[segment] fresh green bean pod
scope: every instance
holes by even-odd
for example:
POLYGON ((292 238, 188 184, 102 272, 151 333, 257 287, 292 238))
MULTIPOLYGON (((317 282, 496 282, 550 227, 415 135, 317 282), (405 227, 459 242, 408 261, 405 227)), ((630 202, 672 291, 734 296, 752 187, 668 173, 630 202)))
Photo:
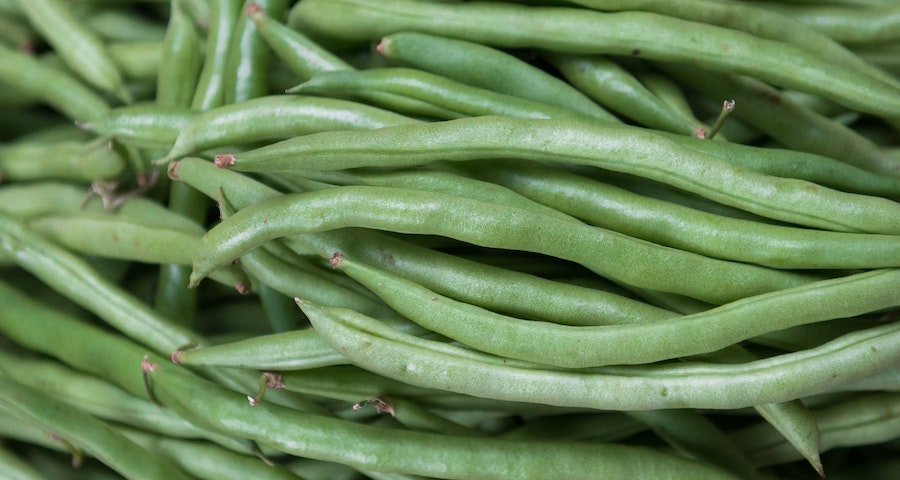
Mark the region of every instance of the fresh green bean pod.
MULTIPOLYGON (((900 325, 894 323, 853 333, 816 348, 748 363, 727 365, 698 363, 608 367, 583 371, 562 372, 558 370, 527 368, 505 364, 505 359, 446 344, 419 339, 394 332, 372 319, 349 310, 326 308, 300 301, 302 308, 326 343, 339 350, 355 364, 373 372, 410 384, 493 399, 611 410, 648 410, 666 408, 701 408, 732 409, 791 400, 837 388, 842 384, 895 368, 900 332, 900 325)), ((895 270, 861 275, 875 277, 899 277, 895 270)))
POLYGON ((620 123, 613 117, 600 119, 564 108, 464 84, 441 76, 418 70, 406 68, 380 68, 368 70, 339 70, 320 72, 305 82, 287 91, 294 93, 344 97, 369 103, 406 114, 450 119, 484 115, 501 115, 526 118, 551 118, 611 124, 620 123))
POLYGON ((588 223, 649 241, 713 257, 779 268, 810 269, 855 269, 900 267, 900 236, 821 231, 760 223, 724 217, 653 199, 572 173, 535 164, 524 165, 519 162, 501 162, 475 167, 469 165, 467 171, 487 181, 506 186, 537 202, 584 220, 588 223))
POLYGON ((4 447, 0 447, 0 466, 9 480, 50 480, 27 461, 11 451, 4 447))
POLYGON ((900 40, 900 7, 894 5, 860 9, 856 7, 821 5, 790 6, 770 4, 765 4, 763 7, 792 18, 804 24, 842 44, 881 43, 887 43, 900 40))
POLYGON ((0 170, 5 181, 18 180, 30 181, 52 179, 82 181, 105 180, 115 178, 124 171, 126 166, 122 157, 116 149, 105 143, 76 141, 67 141, 53 144, 24 143, 0 147, 0 170))
POLYGON ((179 133, 197 114, 189 109, 178 107, 169 107, 152 103, 143 103, 113 109, 93 121, 79 122, 78 126, 86 130, 105 137, 110 137, 127 144, 142 148, 169 148, 175 141, 179 133))
POLYGON ((92 85, 100 89, 114 94, 127 103, 131 101, 130 96, 124 87, 122 76, 114 61, 100 38, 87 28, 76 18, 71 10, 71 6, 60 0, 18 0, 18 5, 29 20, 32 25, 54 49, 71 69, 92 85))
MULTIPOLYGON (((266 95, 268 88, 267 68, 270 50, 260 34, 254 22, 246 16, 240 16, 231 38, 226 67, 225 82, 225 104, 241 102, 266 95)), ((244 10, 250 9, 263 8, 279 19, 286 10, 288 5, 288 0, 247 0, 244 4, 244 10)))
POLYGON ((567 368, 582 368, 621 364, 642 364, 719 350, 754 336, 799 325, 864 313, 872 305, 890 305, 890 293, 869 291, 867 282, 854 283, 851 277, 828 289, 818 283, 739 301, 700 313, 660 322, 631 325, 585 327, 527 321, 497 314, 473 305, 449 299, 413 283, 379 271, 343 257, 336 266, 376 293, 399 313, 422 326, 486 353, 543 364, 567 368), (846 289, 847 300, 863 292, 872 293, 873 297, 860 297, 860 304, 848 305, 847 314, 813 308, 822 301, 822 295, 843 295, 846 289), (787 312, 803 311, 804 315, 795 314, 788 317, 787 312))
POLYGON ((341 100, 291 95, 277 95, 258 98, 213 109, 199 114, 181 126, 168 154, 158 162, 164 163, 196 152, 231 145, 284 139, 323 131, 340 130, 373 129, 387 126, 417 123, 412 119, 389 111, 341 100))
POLYGON ((46 284, 70 297, 77 303, 93 311, 110 324, 157 351, 168 352, 188 343, 198 343, 194 333, 174 324, 170 321, 161 317, 117 285, 102 278, 81 259, 50 242, 22 223, 3 214, 0 218, 0 247, 5 254, 15 259, 19 265, 41 279, 46 284))
POLYGON ((707 130, 702 124, 682 115, 654 95, 629 73, 612 61, 599 56, 571 55, 552 53, 546 56, 554 66, 560 70, 566 79, 595 101, 626 117, 630 118, 648 127, 679 134, 693 136, 700 130, 707 130))
POLYGON ((611 442, 624 439, 648 429, 645 425, 624 414, 616 412, 610 412, 602 413, 591 412, 587 413, 577 413, 538 417, 519 427, 500 434, 501 438, 528 440, 544 439, 549 440, 564 440, 573 441, 590 440, 611 442))
POLYGON ((249 408, 243 399, 213 384, 198 382, 173 370, 157 369, 149 373, 156 393, 163 403, 193 414, 234 435, 253 439, 298 456, 343 463, 356 468, 450 478, 518 478, 522 479, 559 478, 560 472, 567 472, 574 478, 602 475, 606 478, 628 478, 636 468, 655 478, 671 478, 686 475, 696 478, 736 478, 731 475, 713 467, 646 449, 617 445, 582 445, 571 443, 511 442, 507 441, 403 431, 392 431, 390 442, 385 442, 382 429, 316 416, 300 414, 266 403, 249 408), (243 422, 231 422, 224 419, 237 417, 247 420, 243 422), (296 442, 299 435, 304 442, 296 442))
POLYGON ((429 410, 412 401, 397 397, 389 397, 380 396, 355 403, 352 409, 357 410, 370 406, 376 409, 378 413, 387 413, 394 419, 405 427, 413 431, 435 433, 454 436, 466 436, 481 437, 485 435, 474 429, 462 425, 429 410))
MULTIPOLYGON (((894 393, 879 392, 850 397, 846 400, 813 411, 822 432, 822 451, 827 451, 835 448, 876 444, 894 439, 900 432, 900 394, 894 393)), ((732 439, 746 450, 757 465, 764 466, 791 462, 799 459, 799 454, 773 430, 764 424, 755 424, 732 433, 732 439)))
POLYGON ((501 158, 571 163, 597 167, 660 181, 718 202, 771 218, 806 226, 838 231, 895 234, 900 233, 900 205, 890 200, 836 191, 800 180, 770 177, 740 168, 713 156, 700 153, 674 138, 639 129, 593 125, 582 122, 494 117, 478 117, 451 121, 391 127, 370 131, 348 132, 325 132, 289 140, 240 154, 216 156, 218 163, 243 171, 288 170, 333 170, 366 166, 392 167, 417 165, 436 160, 456 161, 501 158))
MULTIPOLYGON (((701 23, 707 23, 745 32, 758 37, 785 42, 848 67, 852 68, 896 86, 900 86, 899 81, 861 60, 845 47, 832 39, 801 22, 759 6, 732 2, 723 3, 715 0, 672 0, 665 2, 657 2, 653 0, 567 0, 567 2, 603 11, 619 11, 638 10, 652 12, 701 23)), ((833 3, 838 0, 828 0, 833 3)))
POLYGON ((480 44, 416 32, 404 32, 383 37, 377 47, 377 51, 387 58, 411 67, 433 73, 466 84, 504 94, 527 99, 575 111, 610 122, 619 122, 616 118, 572 86, 540 69, 502 51, 480 44))
POLYGON ((317 73, 332 70, 353 70, 352 66, 298 32, 289 28, 275 19, 271 18, 263 8, 253 8, 249 4, 246 10, 247 16, 254 22, 261 36, 280 60, 286 64, 291 71, 305 81, 317 73))
POLYGON ((860 168, 896 178, 900 175, 900 161, 869 140, 850 129, 795 102, 772 87, 748 78, 716 74, 712 72, 703 72, 672 64, 662 66, 664 71, 690 87, 716 97, 733 99, 736 103, 734 115, 742 119, 788 147, 797 150, 809 152, 837 159, 860 168))
POLYGON ((237 25, 240 13, 241 0, 210 0, 210 27, 206 42, 205 58, 191 107, 196 110, 205 111, 225 104, 225 96, 228 54, 231 43, 231 36, 237 25))
POLYGON ((85 121, 93 120, 105 114, 109 109, 108 104, 92 90, 68 74, 55 68, 45 65, 31 56, 0 44, 0 81, 17 91, 40 100, 71 119, 85 121))
MULTIPOLYGON (((329 256, 337 250, 372 265, 398 274, 445 295, 500 311, 529 318, 536 318, 573 325, 593 325, 607 323, 630 323, 669 319, 676 314, 624 297, 597 290, 552 281, 466 260, 371 231, 365 232, 367 242, 358 242, 360 231, 344 230, 292 238, 290 245, 295 250, 312 251, 319 255, 329 256)), ((226 190, 225 196, 237 207, 245 207, 265 199, 279 196, 278 192, 254 180, 230 171, 218 169, 208 162, 191 157, 169 165, 170 176, 186 182, 212 198, 218 198, 220 185, 226 190)))
POLYGON ((165 106, 186 107, 190 106, 202 66, 203 59, 201 48, 201 40, 196 28, 184 11, 181 2, 173 1, 171 7, 171 12, 162 49, 162 58, 157 75, 157 103, 165 106))
POLYGON ((286 236, 332 230, 345 227, 361 227, 405 233, 433 234, 487 247, 540 253, 576 262, 613 279, 639 287, 682 294, 712 303, 721 304, 747 296, 799 285, 811 281, 811 276, 718 260, 650 243, 610 231, 515 208, 492 204, 436 193, 378 187, 358 187, 348 186, 298 194, 290 194, 260 202, 240 211, 215 227, 203 237, 194 260, 193 286, 210 272, 269 240, 286 236))
POLYGON ((900 110, 900 87, 870 76, 856 69, 838 64, 791 44, 757 37, 738 31, 647 12, 604 13, 574 9, 530 7, 492 2, 474 3, 440 3, 409 0, 393 1, 389 6, 373 0, 344 0, 338 1, 306 0, 292 8, 289 23, 294 27, 315 37, 337 38, 343 41, 359 43, 374 40, 392 33, 411 30, 457 38, 507 48, 532 47, 572 53, 634 55, 654 60, 688 62, 708 70, 752 76, 780 86, 822 95, 848 107, 887 118, 897 118, 900 110))
POLYGON ((162 457, 142 449, 105 423, 38 390, 0 376, 0 401, 6 407, 77 445, 83 448, 112 468, 127 477, 154 479, 186 479, 190 478, 162 457))

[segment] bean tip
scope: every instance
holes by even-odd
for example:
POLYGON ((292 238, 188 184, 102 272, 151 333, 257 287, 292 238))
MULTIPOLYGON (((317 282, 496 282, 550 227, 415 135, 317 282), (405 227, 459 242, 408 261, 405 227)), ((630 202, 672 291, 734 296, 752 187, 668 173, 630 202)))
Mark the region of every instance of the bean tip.
POLYGON ((245 7, 244 11, 245 15, 249 17, 254 20, 256 20, 255 16, 261 17, 266 15, 265 9, 256 2, 249 2, 245 7))
POLYGON ((173 363, 177 364, 181 364, 181 358, 183 351, 182 349, 178 349, 174 351, 170 354, 170 358, 173 363))
POLYGON ((167 174, 168 178, 175 181, 180 180, 178 175, 177 170, 180 164, 179 160, 169 164, 167 170, 167 174))
POLYGON ((337 267, 343 258, 343 254, 340 252, 335 252, 331 257, 329 260, 330 265, 334 268, 338 268, 337 267))
POLYGON ((236 156, 233 154, 220 154, 215 156, 214 160, 214 164, 219 168, 227 168, 236 164, 236 156))
POLYGON ((382 56, 385 57, 387 56, 385 52, 386 46, 386 45, 390 40, 386 38, 382 38, 380 42, 377 44, 376 49, 377 53, 382 56))
POLYGON ((249 295, 251 292, 251 285, 249 281, 242 280, 237 282, 234 286, 235 290, 241 295, 249 295))

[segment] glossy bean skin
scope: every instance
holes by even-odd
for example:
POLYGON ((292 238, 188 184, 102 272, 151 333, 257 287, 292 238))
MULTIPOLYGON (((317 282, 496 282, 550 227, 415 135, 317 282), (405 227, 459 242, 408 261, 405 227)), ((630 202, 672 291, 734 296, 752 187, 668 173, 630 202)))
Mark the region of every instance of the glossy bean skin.
POLYGON ((157 74, 157 103, 165 106, 182 107, 190 107, 203 62, 201 47, 201 39, 194 24, 184 11, 180 2, 173 2, 165 37, 163 41, 162 59, 157 74))
POLYGON ((337 130, 372 129, 395 125, 412 124, 418 121, 389 111, 341 100, 291 95, 273 95, 224 106, 198 114, 181 127, 168 153, 160 162, 166 162, 200 151, 230 145, 277 140, 324 131, 337 130))
POLYGON ((620 364, 643 364, 718 350, 760 334, 794 326, 864 313, 872 305, 890 305, 889 294, 884 290, 850 308, 849 315, 814 309, 822 299, 846 291, 847 298, 870 292, 867 282, 859 282, 859 291, 851 280, 835 281, 831 289, 814 284, 738 301, 707 311, 662 322, 623 326, 576 327, 526 321, 493 313, 484 309, 440 296, 424 288, 346 258, 336 260, 338 267, 376 293, 399 313, 424 327, 479 350, 499 356, 566 368, 584 368, 620 364), (805 315, 787 315, 801 310, 805 315))
MULTIPOLYGON (((238 20, 236 28, 232 34, 226 66, 225 85, 225 104, 240 102, 263 96, 267 93, 268 89, 267 67, 269 58, 269 48, 259 33, 255 23, 244 14, 238 20)), ((288 0, 264 0, 255 2, 249 0, 244 3, 244 11, 253 4, 268 11, 279 19, 288 7, 288 0)))
POLYGON ((0 147, 0 170, 5 181, 18 180, 42 180, 53 179, 79 181, 105 180, 115 178, 125 170, 125 163, 120 153, 109 145, 95 142, 69 141, 47 145, 34 142, 0 147))
POLYGON ((528 99, 579 112, 608 121, 617 122, 615 118, 592 101, 585 95, 559 79, 503 51, 475 43, 416 32, 404 32, 383 37, 377 47, 378 52, 390 60, 398 61, 405 65, 446 77, 459 82, 500 93, 528 99))
POLYGON ((629 73, 617 65, 612 61, 599 56, 581 56, 550 53, 546 56, 555 67, 574 85, 597 102, 624 116, 634 119, 647 127, 689 136, 695 135, 698 130, 707 128, 698 122, 694 122, 671 108, 651 93, 629 73))
POLYGON ((833 6, 829 5, 807 6, 790 6, 766 5, 765 7, 792 18, 843 44, 877 43, 888 43, 900 40, 900 7, 892 6, 864 9, 833 6))
POLYGON ((425 341, 393 332, 371 319, 352 311, 319 307, 300 301, 300 305, 326 343, 339 350, 355 364, 373 372, 413 385, 502 400, 540 403, 550 405, 629 411, 668 408, 699 408, 732 409, 767 403, 782 402, 836 388, 843 383, 877 374, 895 368, 900 327, 895 323, 853 333, 816 348, 743 364, 719 365, 696 363, 644 366, 622 366, 571 372, 508 365, 504 359, 441 343, 425 341))
POLYGON ((626 478, 632 476, 635 467, 655 478, 672 478, 686 474, 694 478, 735 478, 730 474, 714 468, 650 450, 616 445, 582 445, 570 443, 515 442, 404 431, 391 431, 390 442, 386 442, 382 429, 323 417, 301 414, 266 403, 248 408, 245 399, 212 384, 194 381, 176 371, 157 369, 150 373, 156 393, 163 403, 179 411, 191 412, 230 434, 261 441, 288 453, 309 458, 339 462, 357 468, 451 478, 521 478, 526 479, 559 478, 560 472, 568 472, 572 478, 591 477, 600 474, 607 478, 626 478), (241 422, 222 421, 234 417, 246 419, 241 422), (537 450, 549 455, 534 456, 537 450))
POLYGON ((803 181, 765 176, 735 166, 715 157, 702 154, 671 138, 638 129, 592 125, 586 123, 497 117, 478 117, 451 121, 385 128, 367 132, 326 132, 289 140, 237 155, 217 157, 221 163, 241 171, 304 169, 331 170, 367 166, 389 167, 419 165, 435 160, 453 161, 510 158, 581 164, 639 176, 675 186, 718 202, 771 218, 807 226, 838 231, 896 234, 900 232, 900 206, 890 200, 835 191, 803 181))
POLYGON ((152 103, 144 103, 114 109, 91 121, 77 123, 79 127, 99 135, 112 138, 129 145, 144 148, 167 148, 173 144, 179 133, 197 114, 189 109, 178 107, 169 107, 152 103))
POLYGON ((6 407, 75 444, 83 448, 123 475, 153 479, 186 479, 190 478, 160 456, 145 451, 103 422, 40 391, 0 376, 0 401, 6 407))
POLYGON ((379 187, 360 187, 350 186, 282 196, 260 202, 240 211, 205 234, 195 257, 191 283, 196 285, 206 274, 268 240, 296 234, 321 232, 345 227, 363 227, 406 233, 432 234, 452 238, 481 246, 545 254, 579 263, 601 274, 634 286, 682 294, 712 303, 725 303, 742 297, 799 285, 811 281, 811 276, 718 260, 654 244, 595 227, 586 226, 516 208, 480 202, 443 194, 379 187))
POLYGON ((101 40, 75 18, 69 5, 59 0, 19 0, 18 4, 31 23, 53 47, 70 68, 92 85, 116 95, 128 104, 131 97, 124 87, 122 76, 114 61, 101 40))
POLYGON ((713 257, 757 264, 777 268, 806 269, 810 268, 841 269, 900 267, 900 236, 820 231, 764 224, 710 214, 667 202, 651 199, 614 186, 569 173, 535 164, 523 165, 512 162, 490 163, 490 168, 468 166, 469 172, 488 181, 507 186, 531 199, 599 226, 657 243, 713 257))
POLYGON ((245 13, 256 25, 261 36, 273 51, 288 67, 295 74, 302 80, 307 80, 318 72, 334 70, 350 70, 354 68, 329 51, 323 48, 305 36, 270 17, 264 9, 258 8, 248 8, 245 13))
POLYGON ((96 119, 111 109, 104 99, 69 74, 44 64, 29 55, 14 50, 6 46, 0 45, 0 78, 7 85, 20 92, 33 97, 50 106, 72 120, 88 121, 96 119))
POLYGON ((210 20, 210 28, 206 43, 205 59, 191 107, 196 110, 207 110, 223 105, 225 101, 226 69, 232 33, 235 29, 240 15, 241 0, 213 0, 209 2, 211 15, 210 20))
MULTIPOLYGON (((593 325, 611 323, 637 323, 671 318, 676 314, 632 299, 589 288, 566 284, 466 260, 372 231, 364 232, 368 242, 356 241, 363 232, 345 230, 295 237, 288 242, 292 249, 328 257, 336 251, 341 251, 372 265, 398 274, 448 296, 519 316, 575 325, 593 325)), ((252 179, 227 170, 222 170, 203 160, 188 158, 170 164, 169 175, 185 182, 212 198, 218 198, 220 186, 226 190, 225 196, 237 207, 245 207, 260 201, 278 196, 279 192, 252 179)))
POLYGON ((322 72, 287 92, 342 97, 358 100, 411 115, 450 119, 482 115, 500 115, 529 118, 556 118, 617 124, 618 120, 611 116, 601 120, 568 109, 471 86, 441 76, 418 70, 406 68, 381 68, 366 70, 346 70, 322 72))
POLYGON ((145 41, 143 42, 122 42, 109 44, 107 48, 111 57, 121 71, 124 78, 132 80, 142 80, 155 79, 162 62, 162 43, 158 41, 145 41))
POLYGON ((899 86, 887 84, 851 68, 840 66, 793 45, 752 36, 745 33, 647 12, 602 13, 575 9, 530 7, 489 2, 456 4, 404 1, 392 2, 390 8, 372 0, 306 1, 292 8, 290 20, 292 26, 310 34, 358 43, 373 40, 398 31, 414 30, 503 47, 533 47, 573 53, 635 55, 654 60, 692 62, 705 69, 752 76, 780 86, 819 94, 852 108, 889 118, 896 118, 900 107, 899 86), (486 18, 503 18, 504 21, 486 22, 486 18), (691 32, 692 42, 681 32, 691 32), (476 28, 480 24, 490 28, 476 28))

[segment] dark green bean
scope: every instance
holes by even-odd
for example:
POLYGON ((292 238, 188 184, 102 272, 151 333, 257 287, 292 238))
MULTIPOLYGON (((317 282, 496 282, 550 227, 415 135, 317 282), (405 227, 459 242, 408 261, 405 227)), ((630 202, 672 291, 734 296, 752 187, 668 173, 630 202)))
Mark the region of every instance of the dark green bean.
POLYGON ((678 137, 667 137, 640 129, 592 125, 587 123, 498 117, 478 117, 451 121, 382 128, 374 131, 344 132, 325 132, 292 139, 241 154, 217 156, 217 163, 244 171, 286 170, 290 169, 329 170, 366 166, 406 166, 422 164, 435 160, 453 161, 510 158, 581 164, 632 174, 666 183, 716 201, 767 217, 812 227, 841 231, 895 234, 900 233, 900 205, 890 200, 835 191, 803 181, 766 176, 740 168, 713 156, 703 154, 678 141, 678 137))
POLYGON ((182 107, 190 107, 202 66, 203 59, 201 49, 201 39, 193 24, 184 12, 182 2, 174 1, 171 6, 171 12, 162 48, 162 56, 157 75, 157 102, 163 106, 182 107))
POLYGON ((375 0, 304 0, 291 10, 290 25, 311 35, 359 43, 370 41, 392 33, 411 30, 463 39, 500 47, 533 47, 573 53, 636 55, 655 60, 688 62, 709 70, 752 76, 780 86, 819 94, 857 110, 896 119, 900 110, 900 87, 870 76, 855 68, 840 65, 794 45, 760 38, 742 32, 652 13, 632 11, 608 14, 578 9, 527 7, 496 2, 452 3, 396 0, 387 5, 375 0))
MULTIPOLYGON (((270 50, 262 37, 253 21, 245 16, 240 16, 231 38, 228 54, 225 77, 225 104, 241 102, 266 95, 268 89, 267 68, 270 50)), ((248 0, 244 4, 244 10, 258 8, 263 8, 279 19, 286 10, 289 2, 284 0, 248 0)))
POLYGON ((225 101, 225 85, 227 72, 226 68, 232 33, 235 29, 240 15, 241 0, 211 0, 209 4, 211 13, 210 22, 210 29, 206 42, 205 59, 191 107, 197 110, 207 110, 223 105, 225 101))
POLYGON ((527 118, 553 118, 612 124, 621 123, 611 116, 600 119, 573 110, 468 85, 441 76, 418 70, 406 68, 380 68, 368 70, 339 70, 320 72, 305 82, 289 90, 288 93, 312 94, 354 99, 410 115, 449 119, 483 115, 502 115, 527 118))
POLYGON ((576 89, 546 72, 502 51, 476 43, 414 32, 404 32, 383 37, 376 50, 389 59, 466 84, 500 93, 519 97, 575 111, 607 121, 618 122, 615 118, 576 89))

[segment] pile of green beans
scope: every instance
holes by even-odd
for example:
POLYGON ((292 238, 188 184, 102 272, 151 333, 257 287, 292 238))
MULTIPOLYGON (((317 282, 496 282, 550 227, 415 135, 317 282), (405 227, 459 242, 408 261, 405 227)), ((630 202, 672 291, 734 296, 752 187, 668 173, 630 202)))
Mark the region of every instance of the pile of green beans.
POLYGON ((895 0, 747 0, 487 0, 478 2, 415 0, 0 0, 0 249, 0 475, 7 479, 179 479, 729 479, 896 478, 900 436, 900 12, 895 0))

